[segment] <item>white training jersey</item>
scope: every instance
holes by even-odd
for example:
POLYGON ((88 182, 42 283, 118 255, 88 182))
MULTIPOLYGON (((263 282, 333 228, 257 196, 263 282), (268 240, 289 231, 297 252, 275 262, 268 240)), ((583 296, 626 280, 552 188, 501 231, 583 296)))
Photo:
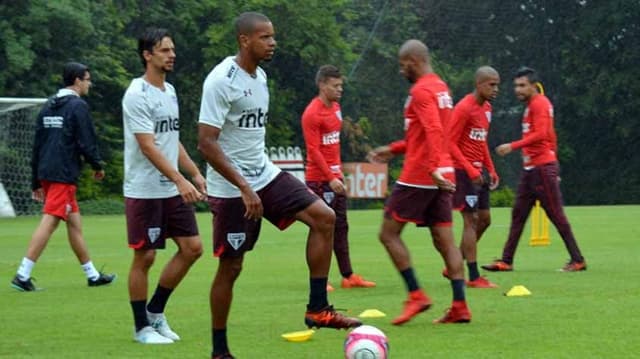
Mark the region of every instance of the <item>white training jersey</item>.
POLYGON ((125 197, 143 199, 168 198, 177 196, 179 193, 175 184, 158 170, 141 151, 135 134, 153 134, 155 144, 166 159, 177 169, 178 165, 179 145, 179 112, 177 96, 174 87, 165 81, 163 90, 154 86, 147 82, 142 78, 133 79, 122 100, 124 136, 124 179, 123 188, 125 197))
MULTIPOLYGON (((230 56, 217 65, 205 79, 199 118, 200 123, 209 125, 221 129, 218 142, 228 160, 246 180, 254 191, 262 189, 276 177, 281 170, 271 162, 265 152, 265 127, 268 119, 269 97, 266 74, 259 66, 254 76, 250 75, 237 64, 234 57, 230 56)), ((210 196, 226 198, 241 197, 240 192, 237 187, 230 183, 209 165, 207 165, 207 189, 210 196)))

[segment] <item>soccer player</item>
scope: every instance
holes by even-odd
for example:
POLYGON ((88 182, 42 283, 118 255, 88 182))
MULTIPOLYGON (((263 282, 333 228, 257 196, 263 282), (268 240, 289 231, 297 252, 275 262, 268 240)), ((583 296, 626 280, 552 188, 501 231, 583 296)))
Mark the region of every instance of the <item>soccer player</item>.
MULTIPOLYGON (((494 288, 498 286, 479 274, 477 259, 477 243, 490 224, 489 191, 498 187, 499 179, 493 164, 487 142, 488 133, 491 120, 492 108, 490 101, 496 98, 500 81, 499 73, 490 66, 484 66, 477 69, 475 76, 475 89, 473 93, 467 95, 457 103, 453 110, 451 128, 449 132, 450 140, 450 151, 453 158, 456 177, 456 191, 453 196, 453 208, 460 211, 463 219, 463 232, 460 248, 467 265, 469 278, 466 285, 472 288, 494 288), (485 178, 482 173, 487 173, 489 177, 485 178)), ((443 276, 448 276, 445 269, 443 276)))
POLYGON ((526 66, 518 69, 514 78, 514 89, 517 99, 528 105, 522 119, 522 139, 509 143, 500 144, 496 149, 497 155, 504 156, 518 149, 522 149, 523 167, 511 218, 511 224, 508 238, 503 249, 502 258, 482 267, 490 271, 512 271, 514 257, 525 223, 536 200, 539 200, 547 215, 558 231, 562 238, 570 256, 570 261, 560 270, 567 272, 583 271, 587 269, 586 263, 579 249, 570 225, 563 209, 562 198, 559 183, 559 166, 557 158, 557 140, 554 128, 554 117, 552 104, 546 96, 538 92, 539 77, 536 71, 526 66))
POLYGON ((268 158, 265 152, 265 125, 268 119, 269 99, 266 74, 258 63, 272 59, 276 46, 273 24, 265 15, 254 12, 244 12, 235 21, 235 32, 239 49, 236 55, 227 57, 211 71, 204 82, 199 122, 198 148, 208 163, 207 180, 209 203, 213 216, 213 253, 220 261, 211 287, 210 298, 212 325, 213 358, 232 358, 227 341, 227 321, 231 304, 233 286, 241 271, 245 252, 252 249, 258 239, 262 216, 282 230, 297 220, 309 226, 306 257, 310 275, 310 292, 305 319, 306 326, 341 328, 355 327, 362 323, 357 319, 346 317, 334 310, 327 300, 327 279, 330 266, 335 216, 332 210, 300 181, 288 173, 280 171, 268 158))
POLYGON ((407 40, 399 50, 400 73, 412 84, 405 104, 404 117, 405 139, 375 149, 368 154, 369 161, 382 162, 390 160, 394 155, 405 153, 405 158, 400 176, 385 204, 383 221, 379 237, 404 281, 409 293, 402 313, 391 322, 395 325, 402 325, 420 313, 430 308, 432 301, 420 287, 410 260, 410 254, 400 236, 405 225, 410 221, 421 227, 429 227, 434 245, 444 259, 453 291, 453 303, 442 318, 436 319, 433 323, 461 323, 470 322, 471 314, 466 303, 463 262, 460 250, 455 245, 452 228, 452 211, 451 196, 455 189, 455 178, 448 147, 449 142, 444 132, 448 127, 453 105, 447 84, 432 70, 428 48, 420 40, 407 40))
POLYGON ((176 55, 172 36, 164 29, 150 28, 143 33, 138 42, 138 53, 145 68, 144 75, 132 80, 122 100, 125 149, 124 194, 129 247, 134 250, 129 277, 129 296, 135 324, 134 340, 144 344, 167 344, 181 339, 170 327, 163 313, 169 297, 193 264, 202 255, 202 244, 199 236, 194 209, 191 203, 205 199, 206 181, 179 141, 179 119, 178 100, 174 87, 165 80, 167 73, 173 71, 176 55), (148 286, 148 273, 155 259, 156 250, 164 248, 167 237, 172 238, 179 249, 164 267, 153 296, 147 304, 148 286), (178 168, 182 169, 191 176, 194 185, 182 175, 178 168))
MULTIPOLYGON (((342 125, 342 119, 339 101, 342 95, 343 83, 343 78, 338 68, 331 65, 325 65, 319 68, 315 80, 319 90, 318 96, 309 103, 302 116, 302 128, 307 152, 305 178, 307 186, 330 206, 334 210, 336 217, 333 248, 342 277, 341 288, 374 287, 375 283, 364 279, 359 274, 354 274, 350 259, 348 237, 347 206, 347 198, 343 175, 341 168, 340 147, 340 133, 342 125)), ((328 290, 334 290, 329 283, 328 290)))
POLYGON ((77 184, 83 158, 90 164, 94 172, 94 179, 102 180, 105 175, 97 145, 97 140, 88 105, 81 97, 87 95, 91 86, 91 77, 89 68, 81 63, 71 62, 64 65, 63 74, 64 87, 48 100, 38 115, 32 155, 32 198, 44 203, 42 219, 33 234, 26 253, 10 286, 20 291, 33 291, 37 289, 32 281, 31 274, 34 266, 61 220, 65 221, 69 243, 87 277, 89 286, 101 286, 111 283, 117 276, 99 272, 92 263, 82 232, 81 216, 76 198, 77 184))

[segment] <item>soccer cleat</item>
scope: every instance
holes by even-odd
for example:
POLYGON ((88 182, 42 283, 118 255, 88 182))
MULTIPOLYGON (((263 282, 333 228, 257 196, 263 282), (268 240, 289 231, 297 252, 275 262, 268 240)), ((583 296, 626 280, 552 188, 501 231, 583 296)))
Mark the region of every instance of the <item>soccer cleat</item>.
POLYGON ((374 287, 376 286, 375 282, 368 281, 363 279, 360 275, 355 274, 351 274, 348 278, 343 278, 341 283, 341 287, 344 288, 367 288, 374 287))
POLYGON ((580 262, 576 262, 570 261, 564 267, 560 269, 560 271, 565 272, 571 272, 586 271, 587 269, 586 262, 584 261, 580 262))
POLYGON ((486 278, 482 276, 479 277, 472 281, 468 281, 466 282, 466 286, 470 288, 496 288, 499 286, 494 283, 493 283, 486 278))
POLYGON ((330 305, 319 311, 307 311, 305 314, 305 324, 310 328, 315 327, 320 328, 325 327, 339 329, 345 329, 357 327, 363 324, 361 321, 355 318, 348 317, 336 312, 332 305, 330 305))
POLYGON ((16 275, 11 282, 11 287, 19 291, 25 292, 30 291, 36 291, 37 289, 33 283, 32 278, 30 278, 25 281, 20 280, 20 278, 16 275))
POLYGON ((107 274, 100 272, 99 273, 99 277, 94 280, 90 279, 88 279, 88 286, 92 287, 99 286, 107 285, 111 283, 115 280, 117 276, 114 274, 107 274))
POLYGON ((413 292, 409 294, 409 298, 404 302, 403 312, 391 322, 394 325, 401 325, 409 321, 418 314, 427 310, 431 307, 432 303, 431 299, 421 290, 413 292))
POLYGON ((155 313, 147 312, 147 316, 151 327, 161 335, 173 341, 178 341, 181 339, 169 326, 165 316, 163 313, 155 313))
POLYGON ((212 359, 235 359, 235 357, 228 352, 227 353, 215 355, 212 355, 212 359))
POLYGON ((471 320, 471 314, 466 304, 466 302, 462 301, 454 301, 451 307, 447 309, 444 316, 440 318, 433 321, 433 323, 437 324, 456 323, 469 323, 471 320))
POLYGON ((145 327, 134 333, 134 340, 140 343, 145 344, 170 344, 174 341, 162 335, 156 331, 153 327, 149 326, 145 326, 145 327))
POLYGON ((443 268, 442 272, 442 276, 447 279, 452 279, 449 276, 448 270, 445 266, 445 268, 443 268))
POLYGON ((333 286, 329 283, 328 282, 326 288, 327 292, 333 292, 335 290, 333 286))
POLYGON ((482 265, 481 267, 486 270, 496 272, 511 271, 513 270, 513 266, 501 260, 494 260, 493 263, 486 265, 482 265))

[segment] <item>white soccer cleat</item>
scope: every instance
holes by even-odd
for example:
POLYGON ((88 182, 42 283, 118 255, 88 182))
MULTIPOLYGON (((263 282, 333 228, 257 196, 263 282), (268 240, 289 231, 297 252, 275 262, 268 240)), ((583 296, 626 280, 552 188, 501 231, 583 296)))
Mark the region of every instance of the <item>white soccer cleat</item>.
POLYGON ((134 333, 134 340, 140 343, 145 344, 170 344, 174 341, 164 336, 157 332, 152 326, 147 326, 134 333))
POLYGON ((180 338, 177 333, 174 332, 170 327, 163 313, 153 313, 147 312, 148 321, 153 328, 161 335, 173 341, 177 341, 181 339, 180 338))

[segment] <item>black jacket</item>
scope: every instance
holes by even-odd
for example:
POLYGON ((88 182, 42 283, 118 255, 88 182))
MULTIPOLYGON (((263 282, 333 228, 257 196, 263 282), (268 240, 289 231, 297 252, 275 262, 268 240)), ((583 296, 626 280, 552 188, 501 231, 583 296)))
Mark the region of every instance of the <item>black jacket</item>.
POLYGON ((97 138, 87 103, 78 96, 74 95, 50 98, 43 107, 37 118, 36 128, 31 165, 32 165, 32 189, 37 189, 41 187, 40 180, 47 180, 53 182, 76 184, 79 176, 82 163, 81 155, 92 167, 96 171, 102 170, 101 159, 97 146, 97 138))

